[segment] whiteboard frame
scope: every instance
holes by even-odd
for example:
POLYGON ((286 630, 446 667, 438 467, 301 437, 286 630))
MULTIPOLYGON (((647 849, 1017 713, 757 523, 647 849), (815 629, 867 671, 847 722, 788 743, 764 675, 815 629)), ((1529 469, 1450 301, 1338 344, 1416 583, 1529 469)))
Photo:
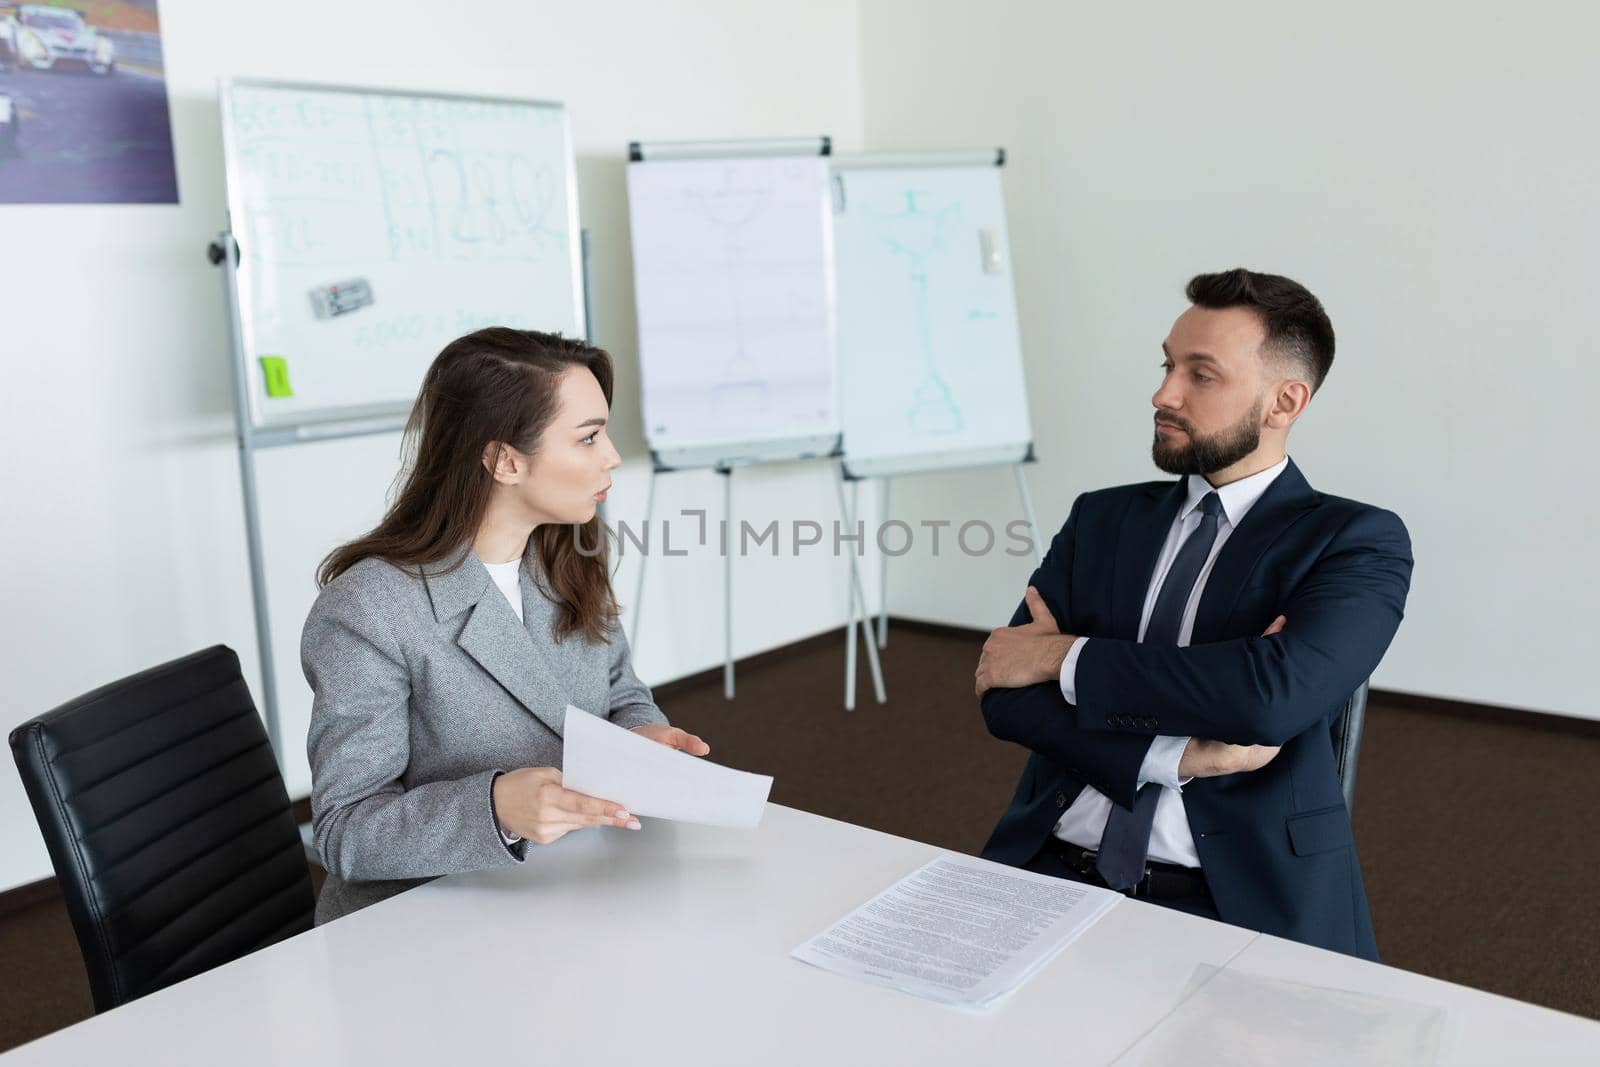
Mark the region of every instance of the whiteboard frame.
MULTIPOLYGON (((231 101, 234 90, 243 88, 336 93, 520 106, 554 110, 559 116, 565 158, 563 166, 567 195, 567 216, 575 327, 590 341, 575 158, 575 148, 569 113, 564 102, 541 99, 244 77, 227 77, 218 80, 218 98, 221 117, 228 232, 236 235, 235 220, 245 218, 240 193, 237 135, 233 128, 231 101)), ((243 295, 233 286, 235 356, 247 387, 250 427, 259 432, 287 431, 298 441, 398 429, 403 425, 414 400, 331 407, 308 413, 301 411, 277 418, 267 418, 262 408, 262 388, 258 375, 251 373, 242 320, 243 295), (328 423, 332 433, 317 432, 328 423)))
MULTIPOLYGON (((690 445, 669 445, 662 447, 650 441, 647 426, 643 431, 654 472, 706 469, 724 471, 737 467, 836 457, 842 455, 842 422, 838 432, 748 440, 736 438, 690 445)), ((705 141, 629 142, 627 166, 683 160, 752 159, 817 154, 825 160, 831 175, 833 154, 832 138, 827 135, 803 137, 705 141)), ((827 244, 825 291, 833 344, 830 355, 836 404, 840 371, 837 343, 837 299, 835 261, 830 222, 826 236, 827 244)), ((643 345, 635 338, 642 355, 643 345)))
MULTIPOLYGON (((1033 436, 1017 444, 878 457, 851 460, 843 431, 841 410, 840 460, 845 477, 850 480, 880 478, 1035 462, 1033 436)), ((1003 167, 1007 161, 1004 147, 919 152, 852 153, 832 156, 829 161, 830 175, 854 170, 901 169, 924 167, 1003 167)), ((1023 361, 1024 400, 1027 400, 1027 366, 1023 361)), ((841 382, 845 372, 842 359, 838 371, 841 382)), ((1013 279, 1012 301, 1017 298, 1013 279)))
POLYGON ((846 456, 840 457, 846 478, 850 480, 885 478, 1035 462, 1034 447, 1031 440, 1022 446, 1009 445, 906 455, 870 458, 853 462, 846 456))

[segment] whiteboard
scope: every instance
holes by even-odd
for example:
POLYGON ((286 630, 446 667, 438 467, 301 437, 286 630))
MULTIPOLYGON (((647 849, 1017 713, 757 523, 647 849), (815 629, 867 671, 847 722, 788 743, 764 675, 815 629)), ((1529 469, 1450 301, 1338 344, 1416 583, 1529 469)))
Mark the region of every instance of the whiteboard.
POLYGON ((863 156, 861 162, 834 161, 833 220, 838 296, 838 336, 844 463, 852 475, 871 476, 1020 461, 1029 455, 1032 441, 999 165, 874 166, 863 156))
POLYGON ((646 440, 662 463, 673 467, 832 453, 839 433, 836 392, 831 232, 826 158, 814 154, 745 158, 645 160, 628 164, 628 186, 646 440))
POLYGON ((503 325, 581 336, 584 317, 581 256, 571 137, 562 104, 234 80, 221 91, 230 228, 240 250, 235 294, 253 426, 265 428, 407 411, 427 367, 447 341, 487 325, 503 325))

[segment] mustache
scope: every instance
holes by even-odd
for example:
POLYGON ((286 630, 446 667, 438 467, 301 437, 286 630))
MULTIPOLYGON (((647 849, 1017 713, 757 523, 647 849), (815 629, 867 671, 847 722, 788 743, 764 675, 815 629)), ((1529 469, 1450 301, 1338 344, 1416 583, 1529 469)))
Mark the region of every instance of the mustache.
POLYGON ((1186 420, 1176 417, 1157 414, 1153 417, 1156 425, 1168 425, 1179 429, 1191 435, 1193 434, 1193 428, 1186 420))

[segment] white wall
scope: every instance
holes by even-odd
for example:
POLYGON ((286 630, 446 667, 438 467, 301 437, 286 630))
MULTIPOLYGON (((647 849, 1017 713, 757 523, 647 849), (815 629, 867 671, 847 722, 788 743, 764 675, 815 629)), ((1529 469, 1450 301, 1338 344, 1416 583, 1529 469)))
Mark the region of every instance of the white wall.
MULTIPOLYGON (((1406 621, 1375 681, 1386 688, 1600 718, 1595 600, 1600 584, 1600 492, 1594 487, 1594 405, 1600 392, 1600 333, 1594 317, 1600 240, 1600 96, 1600 8, 1591 3, 1477 4, 1088 3, 873 0, 861 6, 866 139, 872 149, 1001 144, 1008 148, 1007 193, 1039 464, 1031 474, 1043 525, 1054 531, 1079 491, 1160 476, 1148 460, 1150 395, 1158 383, 1159 343, 1183 306, 1182 287, 1192 273, 1241 265, 1286 273, 1306 283, 1328 306, 1340 340, 1332 375, 1291 439, 1291 451, 1315 488, 1393 508, 1409 523, 1417 562, 1406 621)), ((994 626, 1014 607, 1028 567, 1000 556, 962 564, 911 557, 889 577, 892 611, 958 624, 994 626)), ((1004 474, 974 474, 895 487, 895 514, 1015 514, 1015 496, 1004 474)))
MULTIPOLYGON (((582 219, 591 232, 597 339, 619 359, 616 439, 630 462, 619 474, 611 514, 637 523, 644 483, 623 165, 627 141, 830 133, 843 148, 859 147, 861 122, 855 0, 775 6, 704 0, 692 3, 475 3, 451 6, 420 0, 289 0, 262 5, 163 0, 161 10, 182 203, 178 207, 0 206, 7 262, 0 330, 6 373, 0 429, 0 531, 5 553, 0 640, 3 730, 101 683, 218 641, 236 648, 253 683, 258 674, 228 384, 227 346, 219 280, 202 249, 226 223, 215 80, 227 75, 562 99, 568 103, 577 146, 582 219)), ((310 698, 298 666, 298 630, 314 593, 311 572, 323 552, 376 519, 396 466, 397 434, 267 453, 260 467, 279 683, 290 756, 286 771, 292 795, 310 787, 302 750, 310 698)), ((637 666, 655 682, 710 667, 722 659, 720 564, 707 549, 686 559, 653 559, 637 666)), ((749 560, 737 582, 738 654, 748 655, 840 624, 844 581, 833 559, 813 553, 798 560, 749 560)), ((832 485, 823 468, 813 464, 739 473, 736 506, 754 521, 832 513, 832 485)), ((0 772, 0 890, 46 876, 49 863, 16 775, 0 772)), ((677 475, 660 481, 657 515, 703 506, 719 517, 722 488, 714 475, 677 475)), ((632 560, 620 575, 619 590, 632 599, 632 560)))

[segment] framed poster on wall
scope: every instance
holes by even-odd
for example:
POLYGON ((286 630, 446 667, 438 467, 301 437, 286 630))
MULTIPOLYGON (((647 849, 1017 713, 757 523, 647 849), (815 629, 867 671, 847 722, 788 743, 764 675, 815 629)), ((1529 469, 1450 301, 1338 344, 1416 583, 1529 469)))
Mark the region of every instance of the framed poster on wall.
POLYGON ((0 203, 177 203, 178 195, 157 0, 59 0, 29 3, 0 0, 0 203))

